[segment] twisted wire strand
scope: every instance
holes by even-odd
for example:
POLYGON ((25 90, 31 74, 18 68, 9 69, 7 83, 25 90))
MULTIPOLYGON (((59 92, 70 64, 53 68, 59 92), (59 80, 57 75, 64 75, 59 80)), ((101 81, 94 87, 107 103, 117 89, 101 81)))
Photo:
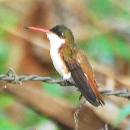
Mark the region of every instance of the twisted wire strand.
POLYGON ((71 83, 62 79, 57 79, 57 80, 50 77, 44 77, 36 75, 20 75, 18 76, 13 69, 10 68, 6 74, 1 74, 0 77, 0 81, 6 81, 7 83, 18 84, 22 84, 22 82, 27 81, 39 81, 49 83, 53 83, 51 84, 56 83, 62 86, 71 86, 75 85, 71 83))
MULTIPOLYGON (((61 79, 54 79, 50 77, 44 77, 36 75, 17 75, 13 69, 11 68, 9 68, 8 72, 5 74, 1 74, 0 77, 0 82, 4 81, 8 83, 16 84, 20 84, 21 86, 22 82, 29 81, 39 81, 47 83, 56 84, 58 84, 62 86, 75 86, 75 84, 73 84, 65 80, 61 79)), ((113 96, 123 97, 129 99, 130 99, 130 93, 128 89, 124 89, 120 90, 114 90, 116 91, 108 90, 99 90, 102 95, 108 96, 115 95, 113 96)))

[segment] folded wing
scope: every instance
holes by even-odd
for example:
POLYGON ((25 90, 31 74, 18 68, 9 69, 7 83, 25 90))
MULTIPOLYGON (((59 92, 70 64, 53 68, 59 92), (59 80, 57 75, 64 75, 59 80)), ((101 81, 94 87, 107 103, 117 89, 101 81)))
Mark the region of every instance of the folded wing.
POLYGON ((89 85, 91 88, 99 103, 101 105, 105 104, 102 97, 98 91, 97 87, 97 83, 96 83, 93 71, 91 66, 86 56, 82 51, 78 51, 76 56, 78 60, 77 60, 81 67, 88 81, 89 85))
POLYGON ((92 78, 94 78, 93 76, 93 72, 91 70, 91 66, 90 68, 86 65, 89 70, 86 70, 84 74, 85 67, 81 65, 81 62, 83 62, 81 59, 81 54, 76 53, 76 55, 73 55, 73 53, 71 49, 72 48, 64 47, 64 52, 61 48, 60 51, 60 53, 68 69, 71 73, 71 75, 75 83, 82 95, 83 96, 89 101, 92 105, 97 106, 104 104, 104 103, 101 96, 100 95, 97 89, 95 80, 92 78), (68 50, 69 49, 71 50, 68 50))

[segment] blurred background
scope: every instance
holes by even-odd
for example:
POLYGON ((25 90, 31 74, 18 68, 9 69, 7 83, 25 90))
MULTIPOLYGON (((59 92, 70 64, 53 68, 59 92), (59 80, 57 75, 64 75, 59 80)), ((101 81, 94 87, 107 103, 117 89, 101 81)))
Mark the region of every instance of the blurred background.
MULTIPOLYGON (((78 1, 72 0, 27 0, 0 0, 0 73, 3 74, 7 72, 10 66, 19 74, 24 74, 28 75, 35 74, 42 76, 48 76, 56 78, 60 78, 52 64, 49 53, 49 42, 44 34, 30 31, 24 29, 25 26, 33 26, 51 28, 58 24, 64 24, 72 30, 74 34, 76 42, 82 50, 84 50, 89 58, 95 73, 96 80, 102 90, 124 90, 125 88, 130 89, 130 7, 129 9, 130 1, 128 0, 82 0, 78 1)), ((18 85, 7 84, 6 87, 4 82, 0 82, 0 130, 74 130, 75 126, 73 116, 74 112, 79 105, 79 95, 81 94, 70 87, 61 87, 56 84, 50 84, 38 82, 29 82, 31 81, 18 85)), ((95 108, 89 105, 86 106, 81 109, 78 115, 78 130, 130 130, 130 102, 126 99, 113 96, 104 97, 106 104, 104 107, 95 108), (108 124, 108 127, 104 124, 108 124)))

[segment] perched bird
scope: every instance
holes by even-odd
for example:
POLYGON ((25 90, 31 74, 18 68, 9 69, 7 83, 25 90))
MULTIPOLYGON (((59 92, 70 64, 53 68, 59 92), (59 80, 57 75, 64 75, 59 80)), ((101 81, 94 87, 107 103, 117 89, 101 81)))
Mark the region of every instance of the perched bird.
POLYGON ((83 52, 81 51, 80 50, 75 43, 73 34, 71 30, 65 26, 63 25, 57 25, 51 29, 50 30, 41 28, 33 27, 26 27, 29 29, 46 33, 48 40, 49 38, 50 44, 50 53, 53 64, 58 73, 62 76, 64 80, 73 81, 81 93, 82 96, 85 97, 88 102, 97 107, 97 106, 105 104, 100 94, 97 89, 97 84, 90 64, 89 63, 87 58, 83 52))

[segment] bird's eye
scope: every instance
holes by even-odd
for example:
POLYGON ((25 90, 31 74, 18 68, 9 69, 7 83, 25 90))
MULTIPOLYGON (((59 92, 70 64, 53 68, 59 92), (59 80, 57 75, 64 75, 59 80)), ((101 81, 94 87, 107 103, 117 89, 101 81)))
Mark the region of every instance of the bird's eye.
POLYGON ((61 31, 59 31, 58 34, 60 36, 64 36, 64 33, 61 31))
POLYGON ((62 36, 65 34, 62 32, 61 35, 62 36))

